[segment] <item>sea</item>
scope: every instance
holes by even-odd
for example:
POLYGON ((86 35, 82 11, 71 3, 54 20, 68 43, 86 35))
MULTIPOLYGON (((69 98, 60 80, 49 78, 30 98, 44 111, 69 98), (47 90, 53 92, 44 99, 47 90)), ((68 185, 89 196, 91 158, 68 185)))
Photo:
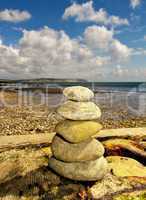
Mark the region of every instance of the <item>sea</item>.
POLYGON ((76 86, 78 85, 87 87, 94 91, 95 96, 93 100, 98 105, 103 108, 106 107, 107 110, 118 109, 123 108, 127 110, 136 116, 146 116, 146 82, 27 82, 18 82, 16 83, 1 83, 0 86, 1 91, 12 91, 10 92, 16 91, 18 95, 18 103, 22 102, 27 105, 44 105, 48 106, 52 108, 56 107, 63 103, 66 100, 62 93, 63 89, 70 86, 76 86))

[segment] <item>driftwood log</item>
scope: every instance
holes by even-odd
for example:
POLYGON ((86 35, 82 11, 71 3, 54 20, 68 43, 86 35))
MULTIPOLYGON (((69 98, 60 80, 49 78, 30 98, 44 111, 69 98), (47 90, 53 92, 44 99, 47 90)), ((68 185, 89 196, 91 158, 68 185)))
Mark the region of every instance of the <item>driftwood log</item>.
POLYGON ((141 143, 140 141, 140 145, 145 149, 146 149, 146 141, 142 141, 141 143))
POLYGON ((127 128, 111 129, 105 129, 98 132, 94 137, 96 137, 98 139, 115 137, 124 138, 136 139, 139 140, 137 139, 142 140, 146 140, 146 127, 142 127, 144 128, 127 128))
POLYGON ((143 146, 141 145, 144 143, 141 144, 132 140, 126 139, 121 139, 117 138, 119 139, 110 139, 102 142, 107 152, 110 153, 110 152, 113 153, 118 152, 119 154, 120 149, 129 150, 127 151, 131 152, 136 155, 146 158, 146 152, 143 146))
POLYGON ((25 135, 21 135, 5 136, 1 136, 0 139, 0 152, 6 151, 12 149, 17 149, 29 146, 35 147, 36 146, 46 146, 50 145, 55 134, 54 132, 50 133, 39 134, 25 135))
POLYGON ((41 168, 42 167, 48 166, 48 160, 51 155, 52 155, 50 147, 46 147, 37 149, 32 148, 28 148, 21 150, 12 150, 8 152, 4 152, 0 154, 0 184, 11 180, 14 178, 24 176, 31 172, 35 171, 41 168))
MULTIPOLYGON (((7 136, 1 136, 0 139, 0 184, 11 180, 16 177, 23 176, 44 166, 48 166, 48 158, 52 155, 50 147, 49 147, 56 133, 46 133, 42 134, 23 135, 7 136)), ((99 139, 105 138, 106 139, 112 138, 114 137, 127 138, 127 137, 131 139, 133 138, 137 138, 141 140, 141 143, 144 147, 146 142, 142 141, 142 140, 146 138, 146 127, 144 128, 131 128, 113 129, 109 129, 103 130, 97 133, 96 138, 99 139)))
POLYGON ((39 169, 40 168, 48 165, 48 158, 52 155, 51 150, 49 146, 52 141, 52 140, 55 135, 55 133, 50 133, 46 134, 41 134, 25 135, 5 136, 1 136, 0 139, 0 184, 11 180, 16 177, 23 176, 31 172, 39 169))
MULTIPOLYGON (((0 152, 2 152, 7 150, 21 148, 29 146, 47 146, 51 144, 54 136, 55 136, 56 133, 54 132, 50 133, 38 134, 27 135, 23 135, 7 136, 0 136, 0 152)), ((100 131, 95 135, 93 136, 99 139, 105 138, 109 139, 114 137, 135 139, 146 140, 146 127, 142 128, 130 128, 112 129, 105 129, 100 131)))

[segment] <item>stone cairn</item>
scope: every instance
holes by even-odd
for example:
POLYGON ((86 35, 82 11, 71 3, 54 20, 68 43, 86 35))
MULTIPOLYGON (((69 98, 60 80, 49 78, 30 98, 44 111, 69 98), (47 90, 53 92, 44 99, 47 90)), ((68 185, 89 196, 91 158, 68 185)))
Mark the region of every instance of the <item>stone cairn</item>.
POLYGON ((66 119, 57 125, 56 130, 56 135, 53 140, 51 147, 53 155, 49 161, 49 166, 57 173, 62 176, 73 180, 84 181, 94 181, 102 179, 108 170, 107 160, 103 156, 104 152, 104 148, 102 144, 97 140, 94 137, 102 127, 96 120, 101 116, 101 112, 98 106, 90 101, 94 96, 93 92, 87 88, 79 86, 67 87, 69 88, 64 89, 63 94, 67 97, 67 101, 57 109, 58 113, 66 119))

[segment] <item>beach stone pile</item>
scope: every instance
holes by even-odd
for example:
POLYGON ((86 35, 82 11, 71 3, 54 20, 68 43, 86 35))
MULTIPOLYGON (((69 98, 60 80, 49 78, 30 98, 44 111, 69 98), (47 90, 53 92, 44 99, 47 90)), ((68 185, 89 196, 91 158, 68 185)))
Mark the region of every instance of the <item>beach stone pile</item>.
POLYGON ((103 156, 104 152, 104 148, 102 144, 97 140, 93 137, 102 129, 102 125, 95 121, 101 116, 101 112, 99 108, 95 103, 91 102, 94 96, 93 92, 87 88, 79 86, 75 86, 64 89, 63 93, 66 97, 67 101, 57 109, 58 113, 66 119, 59 123, 56 127, 56 135, 53 140, 51 148, 52 149, 53 157, 50 158, 49 163, 50 168, 51 168, 60 175, 67 178, 74 180, 83 181, 94 181, 102 179, 108 170, 107 161, 103 156))

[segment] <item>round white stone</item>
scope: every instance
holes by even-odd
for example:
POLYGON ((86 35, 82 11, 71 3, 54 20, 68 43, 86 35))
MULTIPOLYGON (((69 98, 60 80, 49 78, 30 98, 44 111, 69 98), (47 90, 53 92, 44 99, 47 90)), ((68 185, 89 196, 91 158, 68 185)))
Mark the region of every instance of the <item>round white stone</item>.
POLYGON ((94 120, 100 118, 101 114, 101 110, 100 109, 95 103, 91 102, 79 102, 71 101, 67 101, 57 109, 57 112, 62 116, 67 119, 76 120, 94 120))
POLYGON ((79 86, 75 86, 71 87, 68 87, 64 89, 63 93, 69 100, 80 101, 89 101, 94 97, 94 93, 89 89, 85 87, 79 86))

